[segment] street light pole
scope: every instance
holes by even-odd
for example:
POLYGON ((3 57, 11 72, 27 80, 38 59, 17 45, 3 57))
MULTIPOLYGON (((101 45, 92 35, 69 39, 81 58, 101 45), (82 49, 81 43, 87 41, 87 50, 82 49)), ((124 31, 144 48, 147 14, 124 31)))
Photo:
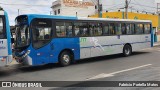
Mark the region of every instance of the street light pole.
POLYGON ((128 0, 125 0, 125 18, 128 19, 128 0))
POLYGON ((18 10, 18 17, 19 15, 19 8, 18 10))
POLYGON ((99 0, 97 1, 98 3, 98 16, 100 19, 100 1, 99 0))

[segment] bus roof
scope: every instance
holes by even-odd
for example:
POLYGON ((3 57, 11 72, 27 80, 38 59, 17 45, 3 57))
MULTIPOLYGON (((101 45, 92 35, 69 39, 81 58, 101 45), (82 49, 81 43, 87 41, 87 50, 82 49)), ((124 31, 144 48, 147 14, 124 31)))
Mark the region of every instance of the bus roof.
POLYGON ((104 18, 98 18, 86 17, 82 17, 68 16, 63 16, 49 15, 48 15, 34 14, 28 14, 24 15, 21 15, 17 17, 17 18, 21 16, 28 16, 30 19, 31 20, 35 18, 45 18, 58 19, 64 19, 77 20, 92 20, 96 21, 94 20, 105 21, 125 21, 128 22, 126 21, 133 22, 150 22, 150 23, 153 21, 149 20, 141 20, 127 19, 118 19, 104 18))
POLYGON ((153 22, 150 20, 141 20, 127 19, 119 19, 105 18, 96 18, 84 17, 80 17, 77 19, 82 20, 94 20, 107 21, 124 21, 128 22, 126 21, 139 22, 153 22))

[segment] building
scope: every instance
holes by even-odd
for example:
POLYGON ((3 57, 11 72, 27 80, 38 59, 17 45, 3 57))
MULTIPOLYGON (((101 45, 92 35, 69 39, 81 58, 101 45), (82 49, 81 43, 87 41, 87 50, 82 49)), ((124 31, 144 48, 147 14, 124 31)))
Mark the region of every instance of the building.
POLYGON ((52 11, 53 15, 57 15, 64 16, 62 15, 69 16, 74 16, 83 17, 87 17, 91 15, 95 15, 96 12, 97 14, 97 5, 96 7, 95 3, 92 2, 87 0, 79 1, 81 0, 58 0, 52 3, 52 11))

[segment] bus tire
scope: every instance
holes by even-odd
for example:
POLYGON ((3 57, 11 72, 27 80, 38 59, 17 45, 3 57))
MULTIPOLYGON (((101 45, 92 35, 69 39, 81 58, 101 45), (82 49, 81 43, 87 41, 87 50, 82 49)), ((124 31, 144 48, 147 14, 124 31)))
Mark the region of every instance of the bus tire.
POLYGON ((71 53, 67 51, 63 51, 60 55, 59 60, 59 64, 64 67, 65 66, 66 66, 70 65, 72 60, 71 53))
POLYGON ((132 49, 130 45, 126 44, 123 49, 123 55, 126 57, 131 55, 132 51, 132 49))

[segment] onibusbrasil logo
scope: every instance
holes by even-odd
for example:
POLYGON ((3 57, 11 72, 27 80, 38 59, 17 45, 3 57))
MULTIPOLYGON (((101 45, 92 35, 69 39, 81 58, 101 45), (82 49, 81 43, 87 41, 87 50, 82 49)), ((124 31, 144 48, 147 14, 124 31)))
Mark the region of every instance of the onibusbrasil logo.
POLYGON ((2 87, 42 87, 42 84, 40 83, 26 82, 2 82, 2 87))

